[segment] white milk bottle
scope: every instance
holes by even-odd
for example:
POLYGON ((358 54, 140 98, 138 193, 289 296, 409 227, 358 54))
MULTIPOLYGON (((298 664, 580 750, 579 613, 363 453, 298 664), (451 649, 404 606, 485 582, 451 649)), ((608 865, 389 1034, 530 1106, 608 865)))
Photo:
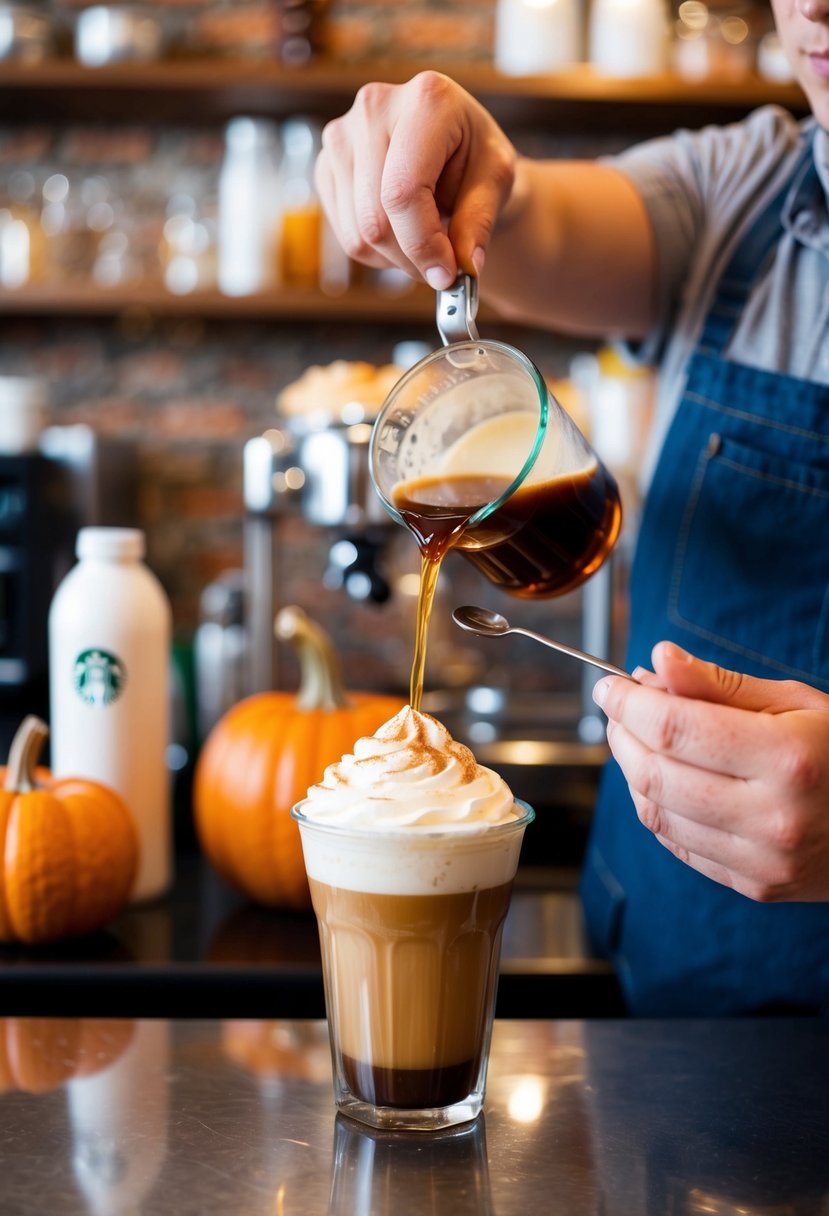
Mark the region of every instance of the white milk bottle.
POLYGON ((170 780, 165 756, 169 740, 169 699, 171 632, 171 609, 160 583, 144 563, 145 537, 139 529, 88 527, 79 530, 76 545, 78 564, 67 574, 54 595, 49 616, 51 766, 55 776, 83 776, 109 785, 121 795, 133 813, 141 848, 139 867, 131 898, 145 901, 166 891, 171 879, 170 780))

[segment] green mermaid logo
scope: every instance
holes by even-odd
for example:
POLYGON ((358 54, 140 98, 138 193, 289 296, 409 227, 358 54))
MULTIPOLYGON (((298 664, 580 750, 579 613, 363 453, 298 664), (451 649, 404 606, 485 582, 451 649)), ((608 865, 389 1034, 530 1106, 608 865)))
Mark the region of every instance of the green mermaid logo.
POLYGON ((122 693, 126 680, 126 671, 121 661, 112 653, 100 648, 92 648, 81 652, 75 661, 73 672, 73 685, 80 698, 89 705, 107 706, 115 702, 122 693))

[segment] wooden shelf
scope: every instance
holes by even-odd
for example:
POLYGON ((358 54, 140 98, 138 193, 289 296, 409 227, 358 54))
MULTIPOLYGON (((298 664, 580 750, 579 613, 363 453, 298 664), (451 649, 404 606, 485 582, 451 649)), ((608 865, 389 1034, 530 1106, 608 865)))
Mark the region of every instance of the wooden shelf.
MULTIPOLYGON (((325 118, 344 111, 361 85, 375 79, 398 82, 408 79, 418 68, 411 63, 380 62, 341 64, 320 60, 294 70, 265 61, 174 60, 148 64, 120 64, 91 70, 70 61, 57 60, 35 65, 4 63, 0 83, 0 123, 91 121, 178 122, 192 124, 221 121, 239 112, 278 116, 304 111, 325 118)), ((504 121, 524 121, 536 126, 544 123, 551 111, 576 106, 582 115, 600 114, 604 126, 630 121, 632 111, 666 125, 676 120, 677 111, 693 115, 738 115, 766 102, 775 102, 800 113, 806 106, 800 87, 772 83, 753 76, 736 79, 712 78, 692 83, 673 74, 633 79, 609 78, 582 64, 549 76, 505 77, 486 65, 442 63, 439 68, 455 78, 504 121)))
MULTIPOLYGON (((381 62, 345 64, 319 60, 293 70, 268 61, 192 60, 86 68, 66 59, 31 65, 4 62, 0 76, 0 125, 92 123, 211 125, 241 112, 279 117, 302 112, 324 119, 345 111, 359 87, 370 80, 405 81, 418 69, 413 63, 381 62)), ((736 117, 763 103, 775 102, 797 113, 806 111, 806 102, 798 86, 773 84, 755 77, 690 82, 671 74, 637 79, 610 79, 584 64, 547 76, 505 77, 487 65, 441 63, 440 69, 453 76, 508 126, 562 131, 579 135, 590 129, 638 134, 736 117)), ((0 316, 117 316, 143 313, 154 316, 301 321, 432 322, 435 297, 423 287, 396 295, 365 287, 332 297, 316 290, 288 290, 230 299, 217 291, 175 296, 155 281, 119 289, 105 289, 86 284, 34 284, 15 291, 0 291, 0 316)))
POLYGON ((149 283, 109 289, 86 284, 30 284, 15 290, 0 290, 0 316, 56 316, 101 317, 139 316, 194 317, 206 319, 226 319, 299 321, 431 322, 434 318, 434 293, 418 285, 404 293, 394 294, 367 287, 354 288, 339 296, 329 296, 318 290, 293 288, 241 297, 228 297, 217 291, 204 291, 181 295, 170 293, 161 284, 149 283))

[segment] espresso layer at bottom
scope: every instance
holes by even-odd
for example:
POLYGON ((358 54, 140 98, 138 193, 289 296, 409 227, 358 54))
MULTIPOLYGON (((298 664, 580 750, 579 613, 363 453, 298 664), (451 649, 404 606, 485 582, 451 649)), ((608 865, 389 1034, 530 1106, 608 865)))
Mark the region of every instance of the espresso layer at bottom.
POLYGON ((449 1106, 466 1098, 476 1086, 479 1061, 474 1059, 442 1068, 424 1069, 405 1069, 379 1068, 344 1055, 342 1059, 343 1073, 351 1092, 362 1101, 379 1106, 406 1109, 427 1109, 449 1106))

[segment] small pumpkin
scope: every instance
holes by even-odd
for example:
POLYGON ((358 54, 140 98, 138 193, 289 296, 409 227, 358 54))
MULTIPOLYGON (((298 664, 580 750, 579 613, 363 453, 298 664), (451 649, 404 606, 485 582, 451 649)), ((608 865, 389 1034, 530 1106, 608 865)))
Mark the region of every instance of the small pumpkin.
POLYGON ((0 941, 39 944, 90 932, 106 924, 127 901, 137 871, 139 843, 130 811, 115 791, 91 780, 73 777, 55 779, 34 767, 49 728, 31 714, 23 721, 12 741, 7 767, 0 772, 0 941))
POLYGON ((290 810, 322 776, 325 768, 351 749, 358 737, 369 735, 403 707, 401 698, 366 692, 345 694, 337 655, 325 631, 296 606, 280 610, 275 623, 276 636, 295 645, 300 663, 300 688, 296 694, 274 691, 256 694, 234 705, 212 729, 202 748, 195 768, 193 798, 196 831, 202 848, 219 875, 255 902, 268 906, 301 909, 311 907, 297 824, 290 818, 290 810))

